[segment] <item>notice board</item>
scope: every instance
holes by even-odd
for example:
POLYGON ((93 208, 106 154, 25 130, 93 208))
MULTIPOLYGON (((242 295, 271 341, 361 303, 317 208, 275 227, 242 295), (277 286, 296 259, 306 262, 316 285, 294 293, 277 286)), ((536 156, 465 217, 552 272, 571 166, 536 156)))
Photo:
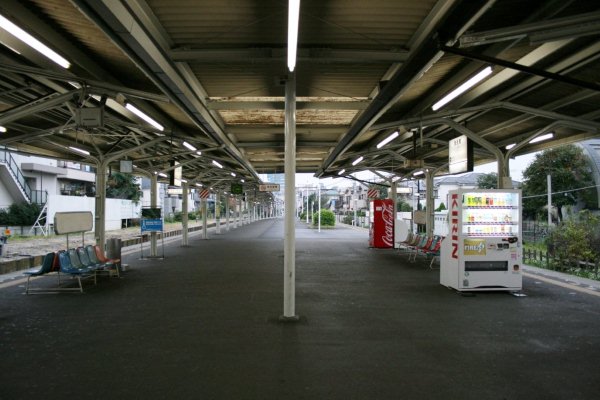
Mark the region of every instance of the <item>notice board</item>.
POLYGON ((77 211, 73 212, 56 212, 54 218, 54 229, 56 234, 66 234, 92 231, 93 225, 93 214, 89 211, 77 211))

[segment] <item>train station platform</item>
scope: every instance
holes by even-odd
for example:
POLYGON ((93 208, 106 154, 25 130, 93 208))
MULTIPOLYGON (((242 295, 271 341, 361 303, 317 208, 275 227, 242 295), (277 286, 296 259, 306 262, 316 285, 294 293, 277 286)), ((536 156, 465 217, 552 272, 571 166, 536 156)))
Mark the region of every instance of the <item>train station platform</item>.
POLYGON ((283 219, 261 220, 202 240, 198 234, 190 237, 190 247, 181 247, 181 241, 167 242, 164 260, 140 258, 136 251, 123 256, 129 267, 121 278, 101 278, 96 286, 87 283, 84 294, 71 293, 24 295, 23 282, 0 288, 0 399, 424 399, 591 399, 600 397, 598 362, 600 358, 600 298, 596 292, 555 284, 528 274, 524 279, 522 298, 498 291, 464 296, 439 285, 439 271, 429 269, 425 259, 412 263, 398 251, 367 248, 367 231, 342 227, 318 232, 299 222, 296 231, 296 309, 301 321, 294 323, 277 322, 283 308, 283 219))

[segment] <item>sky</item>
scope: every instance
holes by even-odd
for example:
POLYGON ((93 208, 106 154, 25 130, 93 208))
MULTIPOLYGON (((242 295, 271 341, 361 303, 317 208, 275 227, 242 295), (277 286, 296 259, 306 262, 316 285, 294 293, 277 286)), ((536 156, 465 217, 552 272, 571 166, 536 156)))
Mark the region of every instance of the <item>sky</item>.
MULTIPOLYGON (((341 178, 327 178, 319 180, 312 175, 314 174, 302 173, 300 174, 296 174, 296 187, 307 186, 315 186, 321 183, 327 188, 334 187, 345 187, 352 186, 353 180, 341 178)), ((521 156, 518 156, 509 160, 509 167, 512 180, 519 181, 523 181, 522 173, 529 165, 534 160, 537 153, 532 153, 521 156)), ((477 166, 474 168, 474 172, 479 172, 486 173, 497 172, 497 163, 494 162, 477 166)), ((379 178, 369 172, 358 173, 358 178, 368 180, 379 178)))

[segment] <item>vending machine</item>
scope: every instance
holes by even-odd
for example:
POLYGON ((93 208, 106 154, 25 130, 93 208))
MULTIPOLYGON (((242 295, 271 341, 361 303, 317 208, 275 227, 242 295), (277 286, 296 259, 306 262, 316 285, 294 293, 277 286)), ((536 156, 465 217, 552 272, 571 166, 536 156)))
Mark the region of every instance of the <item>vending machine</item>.
POLYGON ((516 291, 522 289, 522 232, 521 209, 521 191, 514 189, 485 190, 479 189, 449 191, 449 234, 442 243, 441 252, 440 284, 461 291, 476 291, 501 290, 516 291))
POLYGON ((371 200, 369 214, 370 221, 369 240, 369 246, 377 248, 392 248, 394 244, 394 212, 393 201, 390 199, 385 199, 381 200, 371 200))

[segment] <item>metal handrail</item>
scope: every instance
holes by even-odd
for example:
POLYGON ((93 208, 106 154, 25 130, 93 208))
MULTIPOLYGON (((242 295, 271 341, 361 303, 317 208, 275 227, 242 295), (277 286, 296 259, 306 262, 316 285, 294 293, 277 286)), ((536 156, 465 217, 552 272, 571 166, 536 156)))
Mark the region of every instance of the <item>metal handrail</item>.
POLYGON ((12 173, 17 183, 21 188, 29 201, 39 204, 44 204, 47 199, 47 191, 36 190, 32 190, 26 180, 19 167, 17 163, 9 152, 5 150, 0 150, 0 162, 5 163, 8 167, 8 168, 12 173))

